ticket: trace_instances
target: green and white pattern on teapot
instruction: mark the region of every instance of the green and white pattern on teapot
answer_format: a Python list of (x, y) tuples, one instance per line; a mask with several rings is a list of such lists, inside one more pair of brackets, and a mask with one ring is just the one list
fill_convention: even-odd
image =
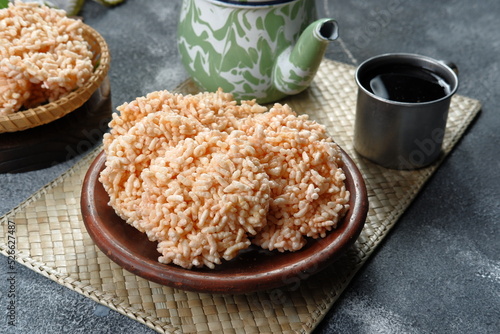
[(182, 61), (188, 73), (201, 88), (208, 91), (215, 91), (219, 88), (234, 95), (236, 100), (246, 100), (255, 99), (260, 103), (276, 101), (287, 95), (298, 93), (308, 87), (314, 76), (324, 54), (327, 44), (337, 36), (336, 22), (330, 19), (315, 20), (316, 14), (314, 0), (295, 0), (275, 5), (237, 5), (214, 0), (184, 0), (178, 27), (178, 46)]

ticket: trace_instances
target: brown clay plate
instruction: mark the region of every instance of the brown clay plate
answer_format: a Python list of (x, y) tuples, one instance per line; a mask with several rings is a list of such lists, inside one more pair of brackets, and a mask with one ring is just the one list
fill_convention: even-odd
[(282, 253), (264, 250), (253, 246), (242, 252), (233, 260), (224, 262), (213, 269), (203, 268), (187, 269), (174, 265), (168, 265), (157, 262), (159, 254), (156, 249), (156, 243), (149, 241), (145, 235), (123, 221), (108, 204), (109, 197), (98, 179), (105, 162), (105, 155), (102, 151), (92, 163), (84, 179), (81, 200), (81, 208), (85, 225), (91, 237), (97, 245), (109, 258), (128, 271), (156, 283), (184, 290), (213, 293), (245, 293), (275, 288), (297, 283), (299, 279), (304, 279), (318, 272), (338, 259), (344, 251), (354, 243), (364, 226), (368, 208), (367, 192), (362, 176), (354, 163), (347, 154), (343, 152), (344, 165), (343, 169), (346, 175), (346, 187), (351, 193), (349, 211), (336, 229), (332, 231), (323, 239), (309, 240), (305, 247), (299, 251)]

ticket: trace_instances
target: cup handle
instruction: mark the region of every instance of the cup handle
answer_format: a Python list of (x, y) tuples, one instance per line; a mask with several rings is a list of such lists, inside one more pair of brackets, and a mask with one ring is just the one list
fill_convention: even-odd
[(447, 66), (457, 75), (459, 74), (459, 70), (457, 65), (453, 62), (445, 60), (439, 60), (439, 62), (440, 62)]

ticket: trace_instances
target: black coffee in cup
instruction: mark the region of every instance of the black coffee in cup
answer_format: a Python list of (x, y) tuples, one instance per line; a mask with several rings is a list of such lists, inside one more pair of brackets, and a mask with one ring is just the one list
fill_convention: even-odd
[(367, 90), (381, 98), (397, 102), (416, 103), (428, 102), (437, 100), (449, 95), (451, 88), (449, 83), (437, 74), (427, 69), (406, 64), (386, 64), (374, 68), (366, 72), (360, 79), (361, 83)]
[(378, 55), (368, 59), (358, 66), (355, 77), (358, 88), (354, 134), (354, 147), (360, 155), (371, 161), (388, 168), (403, 169), (413, 169), (427, 166), (440, 157), (451, 99), (458, 87), (458, 79), (452, 63), (448, 64), (422, 55), (402, 53)]

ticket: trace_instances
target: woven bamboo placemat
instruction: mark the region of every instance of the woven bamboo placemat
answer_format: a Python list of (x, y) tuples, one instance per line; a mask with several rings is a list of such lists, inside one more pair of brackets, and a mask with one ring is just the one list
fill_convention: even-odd
[[(358, 157), (352, 147), (354, 116), (357, 89), (353, 78), (355, 69), (351, 66), (324, 59), (313, 85), (307, 91), (285, 101), (300, 113), (306, 113), (326, 126), (333, 137), (355, 161), (364, 177), (368, 191), (370, 207), (365, 227), (355, 244), (338, 262), (316, 275), (286, 287), (255, 293), (239, 295), (221, 295), (187, 292), (153, 283), (127, 272), (107, 258), (93, 243), (83, 224), (79, 206), (82, 181), (87, 169), (99, 150), (90, 153), (66, 173), (43, 188), (19, 206), (0, 219), (0, 250), (4, 255), (8, 255), (8, 221), (15, 222), (16, 256), (18, 262), (43, 275), (162, 333), (309, 333), (317, 325), (376, 247), (388, 233), (422, 187), (460, 138), (480, 109), (479, 101), (461, 96), (453, 96), (444, 143), (444, 157), (431, 167), (415, 171), (398, 171), (381, 168)], [(194, 86), (187, 81), (177, 89), (182, 92), (194, 92)]]

